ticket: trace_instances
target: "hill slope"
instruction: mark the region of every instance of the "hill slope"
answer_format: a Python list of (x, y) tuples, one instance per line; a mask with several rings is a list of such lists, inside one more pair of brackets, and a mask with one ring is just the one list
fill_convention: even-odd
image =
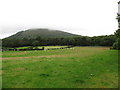
[(21, 31), (7, 38), (13, 38), (20, 39), (24, 38), (33, 39), (40, 36), (42, 38), (60, 38), (65, 37), (63, 38), (70, 37), (77, 36), (77, 35), (65, 32), (56, 30), (42, 29), (29, 29), (25, 31)]

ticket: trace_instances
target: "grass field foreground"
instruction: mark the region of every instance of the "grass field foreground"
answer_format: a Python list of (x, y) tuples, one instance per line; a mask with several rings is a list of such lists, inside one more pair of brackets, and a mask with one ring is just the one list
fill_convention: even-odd
[(75, 48), (67, 49), (50, 50), (44, 51), (7, 51), (3, 52), (2, 64), (3, 68), (3, 88), (114, 88), (118, 87), (118, 54), (117, 50), (109, 50), (109, 48), (105, 47), (73, 47)]

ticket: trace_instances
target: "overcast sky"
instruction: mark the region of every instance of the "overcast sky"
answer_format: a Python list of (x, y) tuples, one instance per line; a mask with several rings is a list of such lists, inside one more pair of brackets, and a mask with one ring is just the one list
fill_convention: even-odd
[(47, 28), (60, 30), (76, 34), (87, 36), (91, 36), (106, 35), (113, 34), (118, 27), (116, 18), (118, 10), (118, 6), (117, 2), (120, 0), (0, 0), (0, 32), (0, 38), (3, 38), (11, 35), (14, 34), (19, 31), (24, 30), (31, 28)]

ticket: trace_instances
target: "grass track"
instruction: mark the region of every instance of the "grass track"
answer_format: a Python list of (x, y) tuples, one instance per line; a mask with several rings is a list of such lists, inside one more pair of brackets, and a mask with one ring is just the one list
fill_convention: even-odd
[[(43, 51), (7, 51), (3, 52), (3, 88), (114, 88), (118, 87), (118, 54), (116, 50), (109, 50), (109, 48), (103, 47), (76, 47), (72, 49), (69, 49), (53, 50)], [(40, 57), (40, 56), (44, 56), (45, 57)], [(53, 56), (54, 54), (54, 57), (50, 57)], [(63, 55), (62, 56), (62, 57), (59, 56)]]

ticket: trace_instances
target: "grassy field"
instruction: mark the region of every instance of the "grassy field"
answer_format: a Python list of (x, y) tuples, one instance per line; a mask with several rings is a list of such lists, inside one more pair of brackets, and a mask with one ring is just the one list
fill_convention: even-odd
[(114, 88), (118, 87), (118, 54), (116, 50), (109, 50), (109, 48), (105, 47), (73, 47), (75, 48), (67, 49), (50, 50), (42, 51), (7, 51), (3, 52), (2, 67), (3, 65), (3, 88)]
[[(45, 49), (58, 48), (66, 47), (68, 46), (44, 46)], [(32, 46), (25, 46), (23, 47), (18, 47), (15, 49), (26, 49)], [(38, 46), (37, 48), (41, 49), (43, 46)], [(35, 48), (35, 47), (34, 46), (34, 48)]]

